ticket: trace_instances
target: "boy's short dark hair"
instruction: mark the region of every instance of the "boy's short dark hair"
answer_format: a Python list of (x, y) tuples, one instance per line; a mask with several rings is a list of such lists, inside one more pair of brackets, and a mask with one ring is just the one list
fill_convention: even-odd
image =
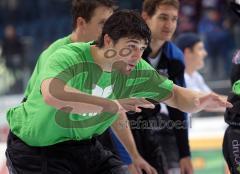
[(94, 10), (98, 7), (103, 6), (108, 7), (113, 9), (116, 8), (116, 7), (113, 1), (111, 0), (73, 0), (72, 3), (72, 10), (73, 22), (73, 26), (74, 30), (76, 28), (77, 18), (80, 17), (84, 18), (87, 21), (85, 22), (89, 22), (91, 19), (94, 13)]
[(180, 6), (180, 4), (178, 0), (144, 0), (142, 10), (148, 14), (149, 16), (153, 16), (155, 14), (156, 10), (159, 6), (160, 5), (169, 5), (174, 7), (179, 10)]
[(128, 10), (123, 10), (116, 12), (108, 18), (103, 27), (102, 33), (101, 33), (100, 37), (97, 42), (97, 46), (101, 48), (102, 47), (104, 46), (104, 35), (107, 34), (110, 36), (114, 43), (115, 43), (121, 38), (126, 37), (134, 39), (141, 39), (145, 40), (146, 44), (150, 43), (151, 39), (151, 32), (149, 28), (145, 22), (141, 17), (140, 14), (134, 11)]
[(195, 45), (196, 43), (197, 45), (197, 43), (202, 41), (200, 37), (199, 35), (198, 37), (198, 35), (194, 33), (188, 32), (189, 33), (184, 33), (179, 35), (175, 40), (175, 44), (184, 52), (185, 49), (188, 48), (192, 50)]

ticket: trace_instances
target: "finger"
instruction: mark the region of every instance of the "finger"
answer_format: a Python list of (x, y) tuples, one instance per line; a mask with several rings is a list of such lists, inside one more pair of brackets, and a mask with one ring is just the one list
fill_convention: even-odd
[(143, 167), (142, 165), (142, 171), (143, 169), (146, 173), (147, 174), (152, 174), (151, 170), (148, 166), (144, 165)]
[(148, 101), (144, 98), (138, 98), (140, 99), (136, 99), (136, 104), (141, 107), (148, 108), (153, 108), (151, 109), (155, 108), (155, 105)]
[(154, 109), (155, 107), (155, 105), (148, 101), (144, 99), (138, 98), (140, 99), (134, 99), (132, 98), (128, 100), (127, 103), (129, 105), (135, 105), (137, 107), (149, 108)]
[(218, 96), (218, 100), (220, 100), (224, 103), (224, 107), (231, 108), (234, 106), (228, 101), (226, 99), (221, 97), (222, 96)]
[(141, 112), (143, 111), (139, 108), (137, 106), (136, 108), (136, 112), (140, 113)]
[(226, 102), (223, 101), (217, 98), (213, 99), (213, 100), (217, 106), (218, 105), (224, 107), (226, 107)]
[(152, 174), (158, 174), (157, 170), (155, 168), (151, 167), (151, 170)]
[(233, 106), (230, 102), (225, 102), (224, 105), (225, 103), (225, 107), (230, 108), (234, 107)]
[(138, 174), (143, 174), (141, 169), (140, 168), (136, 166), (136, 171), (137, 169)]
[(124, 105), (124, 109), (127, 111), (141, 112), (142, 110), (134, 105)]
[(132, 103), (139, 104), (153, 104), (144, 98), (130, 98), (130, 100), (128, 100)]
[(226, 105), (227, 108), (232, 108), (233, 106), (233, 104), (229, 102), (227, 102)]
[(221, 97), (218, 97), (214, 98), (214, 101), (218, 102), (219, 105), (223, 107), (230, 107), (234, 106), (230, 103), (226, 101), (221, 99)]
[(147, 108), (154, 109), (155, 107), (155, 105), (151, 104), (140, 104), (136, 106), (138, 107)]

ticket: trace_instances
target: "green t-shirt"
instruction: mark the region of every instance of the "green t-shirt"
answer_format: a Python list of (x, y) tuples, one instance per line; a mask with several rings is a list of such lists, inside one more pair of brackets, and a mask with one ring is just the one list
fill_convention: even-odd
[(32, 90), (38, 76), (40, 70), (44, 65), (49, 56), (53, 53), (59, 48), (62, 46), (66, 45), (70, 43), (71, 43), (70, 35), (63, 38), (59, 39), (50, 45), (40, 56), (35, 67), (30, 79), (28, 82), (26, 89), (23, 96), (28, 97)]
[[(26, 102), (20, 104), (20, 106), (10, 109), (7, 114), (7, 118), (12, 132), (22, 139), (26, 143), (33, 146), (46, 146), (69, 140), (78, 140), (91, 139), (93, 136), (102, 134), (117, 118), (115, 114), (104, 113), (97, 115), (95, 113), (81, 114), (68, 114), (53, 107), (45, 103), (41, 94), (40, 86), (43, 80), (51, 78), (57, 78), (63, 80), (70, 86), (88, 94), (96, 95), (111, 99), (118, 99), (132, 97), (144, 97), (159, 101), (160, 101), (169, 97), (173, 88), (173, 82), (159, 75), (152, 67), (143, 60), (140, 61), (130, 75), (124, 75), (118, 72), (102, 72), (100, 67), (94, 64), (90, 49), (90, 43), (73, 43), (62, 47), (55, 51), (46, 61), (44, 67), (41, 68), (37, 77), (31, 93), (29, 94)], [(66, 106), (65, 110), (70, 110), (72, 109)], [(50, 87), (50, 91), (55, 90)]]

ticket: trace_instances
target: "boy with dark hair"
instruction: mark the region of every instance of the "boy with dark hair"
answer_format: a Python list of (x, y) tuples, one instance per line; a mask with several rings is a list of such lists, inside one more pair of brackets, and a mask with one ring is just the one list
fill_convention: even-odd
[[(47, 60), (56, 50), (62, 46), (75, 42), (86, 42), (98, 39), (99, 36), (102, 30), (103, 25), (107, 19), (113, 12), (114, 9), (116, 8), (112, 0), (74, 0), (72, 3), (73, 26), (73, 30), (70, 35), (56, 41), (52, 44), (41, 54), (33, 73), (30, 80), (29, 80), (27, 88), (24, 94), (25, 97), (24, 102), (31, 93), (36, 83), (36, 81), (39, 75), (40, 70), (44, 67)], [(152, 167), (137, 153), (137, 149), (133, 146), (135, 146), (134, 142), (131, 143), (127, 138), (122, 139), (120, 137), (133, 159), (133, 163), (138, 167), (150, 172)], [(125, 132), (126, 135), (125, 129), (122, 129), (115, 133), (121, 132)], [(112, 143), (109, 141), (108, 146)], [(111, 140), (109, 136), (107, 140)], [(102, 140), (102, 138), (99, 139)], [(130, 133), (132, 132), (127, 132)]]
[[(79, 125), (83, 128), (76, 128), (75, 134), (74, 132), (70, 120), (64, 121), (58, 119), (58, 110), (48, 106), (46, 103), (53, 104), (45, 94), (44, 90), (51, 89), (51, 86), (47, 87), (43, 87), (46, 82), (42, 82), (42, 76), (49, 75), (53, 75), (53, 73), (69, 65), (70, 61), (74, 61), (70, 57), (63, 53), (58, 54), (60, 51), (55, 51), (47, 57), (41, 57), (38, 61), (46, 61), (39, 65), (34, 85), (28, 96), (26, 101), (20, 105), (19, 109), (16, 113), (14, 110), (9, 111), (9, 121), (15, 117), (12, 115), (18, 115), (18, 113), (22, 123), (24, 122), (26, 127), (18, 129), (17, 127), (18, 121), (10, 121), (16, 125), (10, 125), (12, 133), (10, 133), (7, 152), (9, 169), (17, 172), (21, 172), (25, 173), (29, 172), (35, 168), (36, 172), (42, 170), (50, 173), (55, 170), (59, 173), (77, 173), (77, 169), (84, 173), (87, 173), (83, 171), (92, 168), (93, 172), (106, 172), (121, 173), (125, 172), (121, 168), (121, 163), (110, 152), (103, 149), (94, 138), (90, 141), (86, 140), (103, 132), (106, 126), (99, 127), (99, 130), (93, 130), (88, 127), (90, 122), (95, 125), (96, 121), (83, 122)], [(144, 29), (140, 28), (134, 30), (134, 32), (140, 33), (135, 37), (140, 38), (144, 37), (143, 46), (147, 43), (150, 37), (150, 33), (147, 28), (143, 25)], [(102, 99), (101, 104), (106, 105), (108, 112), (117, 111), (118, 105), (117, 103)], [(143, 105), (147, 103), (148, 108), (150, 103), (142, 99), (130, 99), (128, 103), (127, 108), (135, 109), (129, 106), (133, 105)], [(96, 158), (93, 156), (89, 156), (89, 163), (98, 164), (87, 169), (86, 161), (82, 161), (79, 159), (85, 159), (83, 154), (84, 150), (89, 152), (84, 155), (91, 155), (88, 153), (97, 153)], [(66, 162), (67, 153), (74, 155), (75, 153), (77, 159), (68, 163), (61, 165)], [(140, 18), (136, 15), (130, 14), (127, 19), (136, 20), (139, 22)], [(93, 85), (87, 86), (92, 93), (98, 95), (98, 88), (92, 89)], [(93, 75), (97, 78), (99, 73), (97, 64), (90, 64), (96, 67), (91, 72), (98, 71)], [(117, 118), (111, 117), (107, 119), (108, 125), (112, 123)], [(83, 112), (81, 118), (86, 118), (95, 115), (93, 114), (86, 114)], [(55, 79), (53, 82), (54, 89), (52, 94), (55, 94), (60, 87), (55, 87)], [(89, 100), (89, 102), (97, 102), (101, 98), (94, 97)], [(139, 158), (137, 152), (135, 152), (135, 158), (139, 160), (146, 167), (141, 158)], [(26, 153), (30, 153), (29, 157), (30, 161), (23, 160)], [(49, 165), (45, 168), (41, 169), (42, 161), (44, 161)], [(57, 155), (59, 148), (65, 150), (61, 156)], [(86, 59), (91, 58), (91, 53), (86, 50)], [(94, 120), (103, 124), (105, 120), (98, 120), (99, 117), (95, 117)], [(62, 79), (61, 72), (59, 72), (59, 76), (55, 74), (57, 79), (59, 78), (67, 81), (66, 78)], [(128, 33), (120, 33), (125, 36), (132, 36), (132, 32)], [(87, 44), (70, 44), (72, 49), (76, 45), (91, 45)], [(154, 169), (147, 167), (149, 173), (154, 173)], [(75, 81), (75, 85), (84, 85), (79, 81)], [(83, 103), (81, 109), (85, 110), (87, 105)], [(93, 148), (92, 152), (87, 150), (87, 147), (92, 145), (89, 150)], [(84, 68), (88, 66), (89, 62), (86, 60)], [(23, 165), (32, 161), (33, 165)], [(41, 110), (42, 116), (37, 116), (41, 112), (36, 112)], [(18, 155), (16, 151), (22, 151), (22, 153)], [(28, 121), (37, 123), (35, 124), (29, 124)], [(50, 125), (42, 129), (40, 128), (45, 125)], [(81, 62), (80, 57), (84, 55), (79, 55), (79, 63)], [(44, 122), (44, 117), (49, 117)], [(91, 113), (94, 113), (94, 106), (93, 108)], [(125, 136), (128, 141), (128, 135), (125, 135)], [(32, 116), (39, 120), (34, 120)], [(132, 143), (130, 138), (129, 144)], [(48, 154), (49, 150), (52, 155)], [(64, 70), (62, 74), (66, 74)], [(35, 130), (35, 134), (31, 131)], [(75, 148), (76, 152), (72, 152)], [(85, 112), (88, 113), (88, 108)], [(41, 150), (41, 153), (36, 153)], [(56, 58), (54, 61), (52, 57)], [(108, 105), (109, 102), (113, 104)], [(63, 108), (59, 109), (65, 111)], [(76, 132), (82, 132), (81, 134)], [(34, 160), (36, 156), (38, 158)], [(71, 125), (66, 125), (68, 123)], [(102, 163), (105, 165), (100, 165)]]
[[(128, 114), (128, 118), (132, 120), (146, 122), (155, 122), (159, 127), (154, 127), (139, 129), (133, 129), (132, 131), (139, 151), (146, 160), (157, 169), (158, 173), (171, 173), (178, 172), (179, 167), (182, 173), (192, 174), (193, 170), (190, 158), (190, 151), (188, 139), (188, 133), (187, 118), (185, 113), (177, 109), (171, 107), (167, 107), (163, 104), (159, 104), (153, 109), (143, 109), (141, 113), (132, 114)], [(184, 64), (183, 55), (179, 48), (170, 41), (176, 29), (178, 17), (178, 13), (180, 4), (178, 0), (144, 0), (143, 5), (142, 16), (150, 29), (152, 33), (152, 39), (150, 45), (144, 52), (142, 57), (150, 64), (161, 74), (165, 75), (176, 84), (183, 87), (185, 86), (184, 75)], [(161, 125), (165, 125), (170, 122), (179, 124), (177, 126), (169, 127)]]
[[(125, 11), (119, 11), (111, 16), (104, 25), (103, 30), (107, 32), (101, 36), (100, 41), (103, 37), (104, 44), (101, 48), (91, 43), (75, 43), (66, 45), (54, 52), (47, 60), (44, 66), (40, 71), (33, 89), (25, 102), (15, 108), (10, 109), (7, 114), (7, 118), (11, 129), (7, 152), (9, 170), (13, 173), (54, 173), (69, 173), (73, 174), (82, 173), (87, 173), (91, 174), (100, 173), (123, 173), (121, 162), (112, 154), (104, 149), (101, 145), (94, 137), (100, 135), (110, 126), (116, 121), (120, 123), (126, 123), (125, 112), (132, 111), (139, 112), (142, 110), (138, 107), (151, 108), (155, 107), (149, 101), (143, 98), (149, 98), (153, 101), (162, 101), (171, 106), (190, 112), (196, 112), (209, 107), (217, 107), (222, 106), (231, 107), (231, 104), (225, 101), (216, 95), (199, 93), (176, 86), (169, 80), (160, 75), (145, 62), (140, 58), (149, 41), (151, 32), (140, 16), (133, 12)], [(106, 51), (116, 50), (114, 56), (107, 56)], [(134, 140), (126, 133), (124, 136), (130, 141)], [(115, 129), (122, 129), (118, 123)], [(121, 33), (113, 39), (115, 33)], [(152, 167), (150, 173), (156, 173)], [(121, 26), (115, 25), (117, 20)]]

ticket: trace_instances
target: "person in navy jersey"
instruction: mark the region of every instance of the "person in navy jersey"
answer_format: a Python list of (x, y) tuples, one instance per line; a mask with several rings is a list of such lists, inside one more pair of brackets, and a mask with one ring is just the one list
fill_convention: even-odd
[[(193, 169), (190, 157), (190, 152), (188, 136), (187, 114), (179, 110), (174, 108), (169, 107), (163, 104), (159, 104), (153, 109), (143, 109), (141, 113), (128, 113), (128, 116), (136, 144), (140, 153), (160, 174), (171, 173), (171, 174), (180, 172), (188, 174), (193, 174)], [(161, 74), (166, 76), (179, 86), (185, 87), (184, 72), (185, 69), (183, 53), (175, 44), (170, 41), (176, 28), (178, 16), (179, 4), (178, 0), (171, 0), (167, 1), (161, 0), (156, 1), (144, 0), (142, 16), (151, 30), (152, 34), (152, 40), (150, 45), (144, 52), (142, 57), (150, 64)], [(131, 159), (123, 147), (114, 134), (110, 134), (113, 136), (113, 141), (121, 158), (129, 166), (130, 172), (133, 167), (131, 164)], [(156, 123), (156, 127), (146, 127), (146, 124), (150, 125), (150, 121)], [(131, 125), (131, 123), (136, 123), (135, 125)]]

